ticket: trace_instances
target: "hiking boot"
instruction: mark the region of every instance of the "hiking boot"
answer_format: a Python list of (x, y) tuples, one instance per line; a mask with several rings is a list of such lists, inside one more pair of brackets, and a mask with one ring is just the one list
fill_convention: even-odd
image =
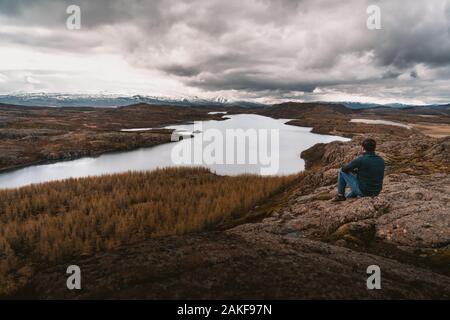
[(336, 195), (334, 199), (331, 201), (335, 202), (339, 202), (347, 200), (345, 199), (347, 198), (343, 195), (340, 194)]

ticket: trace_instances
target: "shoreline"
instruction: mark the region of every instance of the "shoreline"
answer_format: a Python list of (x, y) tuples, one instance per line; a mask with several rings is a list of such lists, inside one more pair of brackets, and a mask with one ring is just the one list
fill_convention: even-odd
[[(18, 165), (13, 167), (0, 169), (0, 175), (38, 166), (42, 166), (79, 160), (82, 159), (93, 159), (98, 158), (104, 155), (123, 154), (139, 150), (145, 150), (150, 148), (167, 144), (172, 142), (170, 138), (164, 141), (162, 140), (157, 143), (153, 143), (149, 145), (145, 145), (145, 144), (130, 148), (121, 148), (84, 153), (76, 152), (69, 157), (65, 158), (37, 161)], [(136, 135), (148, 133), (155, 133), (167, 135), (169, 137), (176, 129), (168, 129), (167, 126), (176, 126), (186, 124), (186, 125), (191, 124), (196, 121), (216, 121), (216, 119), (212, 119), (210, 120), (191, 120), (182, 122), (178, 124), (173, 124), (147, 132), (126, 132), (123, 134)], [(334, 136), (337, 138), (347, 138), (342, 136), (313, 132), (314, 127), (307, 127), (296, 124), (290, 124), (291, 119), (283, 119), (283, 124), (300, 128), (308, 129), (308, 133), (324, 136)], [(239, 115), (255, 115), (269, 118), (275, 120), (281, 120), (269, 116), (250, 113), (234, 113), (230, 116)], [(287, 176), (293, 174), (300, 174), (306, 170), (306, 166), (304, 169), (293, 173), (277, 174), (273, 176)], [(0, 188), (0, 190), (15, 189), (25, 186), (31, 185), (36, 183), (29, 183), (22, 186)], [(221, 114), (220, 122), (230, 119), (225, 116)], [(56, 180), (47, 180), (49, 181), (36, 182), (39, 183), (43, 183), (55, 181)], [(142, 171), (151, 171), (155, 169), (150, 168)], [(306, 161), (300, 154), (299, 158), (304, 160), (306, 165)], [(88, 177), (89, 175), (86, 175), (79, 178)], [(64, 180), (68, 178), (56, 179), (59, 180)], [(317, 144), (323, 143), (324, 142), (317, 142)], [(315, 144), (310, 147), (314, 147), (316, 144)]]
[[(419, 116), (420, 122), (410, 123), (414, 129), (409, 129), (381, 124), (370, 124), (351, 122), (351, 118), (363, 116), (367, 110), (353, 110), (338, 106), (306, 105), (301, 107), (290, 104), (285, 104), (262, 109), (230, 108), (218, 114), (216, 108), (209, 108), (201, 109), (201, 115), (196, 116), (196, 120), (191, 116), (182, 116), (186, 119), (160, 120), (154, 130), (139, 132), (124, 132), (108, 129), (100, 131), (91, 131), (88, 141), (84, 144), (76, 144), (79, 148), (71, 150), (64, 149), (65, 145), (61, 145), (60, 149), (49, 151), (60, 156), (56, 158), (38, 159), (7, 166), (0, 168), (0, 175), (35, 166), (47, 165), (61, 162), (72, 161), (85, 158), (97, 158), (103, 155), (132, 151), (156, 146), (171, 142), (169, 137), (171, 133), (162, 131), (174, 131), (165, 127), (193, 123), (193, 121), (205, 121), (209, 120), (224, 121), (226, 116), (241, 114), (253, 114), (278, 119), (286, 119), (286, 125), (311, 129), (311, 133), (322, 135), (332, 135), (351, 139), (356, 136), (361, 135), (384, 133), (408, 137), (415, 134), (429, 135), (427, 131), (436, 126), (447, 128), (446, 119), (440, 123), (436, 123), (436, 118), (430, 117), (430, 122), (423, 121), (424, 117)], [(124, 112), (133, 111), (132, 118), (121, 128), (139, 127), (136, 123), (140, 112), (150, 112), (150, 116), (155, 117), (154, 112), (169, 116), (173, 112), (187, 111), (191, 108), (167, 107), (160, 108), (156, 106), (142, 105), (134, 105), (115, 109), (112, 112)], [(367, 114), (366, 117), (402, 121), (405, 116), (402, 110), (390, 110), (390, 115)], [(104, 148), (98, 148), (89, 141), (106, 137), (105, 143), (110, 143)], [(23, 107), (23, 112), (37, 112), (48, 108)], [(77, 139), (80, 131), (72, 131), (65, 134), (70, 136), (64, 138), (63, 143), (72, 136)], [(104, 109), (98, 110), (91, 108), (85, 110), (102, 113), (111, 109)], [(78, 130), (86, 129), (79, 124), (77, 119)], [(433, 136), (433, 138), (438, 139), (446, 136)], [(88, 114), (88, 120), (96, 115)], [(57, 140), (53, 140), (54, 145), (59, 146)], [(328, 112), (323, 115), (324, 107)], [(376, 108), (369, 112), (377, 112)], [(16, 130), (20, 133), (21, 128), (12, 130)], [(10, 110), (16, 110), (16, 105)], [(51, 152), (46, 156), (51, 157)], [(224, 116), (223, 112), (228, 112)], [(134, 115), (135, 111), (138, 115)]]
[(44, 165), (66, 162), (77, 160), (85, 158), (97, 158), (103, 155), (110, 154), (120, 153), (130, 151), (134, 151), (145, 148), (150, 148), (158, 146), (167, 143), (171, 143), (170, 139), (169, 141), (147, 146), (145, 145), (139, 146), (134, 148), (126, 149), (119, 149), (100, 151), (94, 151), (93, 153), (77, 156), (73, 156), (69, 158), (65, 158), (50, 160), (41, 160), (33, 162), (18, 165), (11, 167), (4, 168), (0, 168), (0, 175), (6, 173), (12, 172), (30, 167)]

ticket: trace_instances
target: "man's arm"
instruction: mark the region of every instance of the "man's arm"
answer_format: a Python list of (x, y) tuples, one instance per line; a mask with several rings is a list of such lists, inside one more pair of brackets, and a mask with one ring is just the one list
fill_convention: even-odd
[(355, 171), (355, 170), (360, 168), (362, 157), (358, 157), (348, 164), (343, 166), (341, 169), (342, 171), (347, 173), (350, 172)]

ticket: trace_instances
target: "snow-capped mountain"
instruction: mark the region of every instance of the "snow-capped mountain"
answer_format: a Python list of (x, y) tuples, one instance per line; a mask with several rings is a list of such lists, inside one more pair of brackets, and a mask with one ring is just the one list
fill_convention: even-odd
[(158, 105), (162, 105), (166, 104), (184, 106), (238, 105), (244, 107), (253, 107), (264, 106), (263, 104), (245, 101), (236, 101), (228, 99), (224, 97), (217, 97), (210, 99), (195, 97), (167, 97), (140, 95), (132, 95), (128, 96), (124, 95), (100, 94), (91, 95), (89, 94), (71, 94), (49, 93), (34, 93), (30, 94), (20, 93), (18, 94), (0, 95), (0, 103), (7, 104), (35, 106), (70, 107), (117, 107), (140, 103), (144, 103)]

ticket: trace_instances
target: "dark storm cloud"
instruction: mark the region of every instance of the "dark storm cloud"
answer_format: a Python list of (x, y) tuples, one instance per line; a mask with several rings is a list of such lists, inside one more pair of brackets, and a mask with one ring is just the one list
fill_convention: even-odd
[(392, 1), (388, 3), (383, 2), (383, 6), (388, 12), (384, 14), (386, 28), (383, 35), (379, 38), (380, 43), (375, 48), (376, 59), (381, 65), (388, 66), (392, 65), (403, 68), (420, 63), (424, 63), (434, 66), (446, 65), (450, 64), (450, 1), (433, 1), (427, 2), (411, 1), (409, 5), (402, 1)]
[(200, 72), (199, 68), (186, 66), (180, 65), (178, 65), (174, 64), (176, 65), (171, 65), (166, 67), (162, 67), (161, 70), (174, 75), (182, 77), (190, 77), (198, 75)]
[[(69, 51), (88, 52), (99, 47), (119, 53), (133, 66), (158, 71), (187, 85), (207, 91), (238, 90), (244, 92), (271, 92), (275, 95), (299, 92), (312, 93), (318, 88), (350, 88), (353, 83), (355, 93), (376, 94), (377, 88), (381, 91), (386, 87), (396, 86), (400, 93), (410, 94), (412, 85), (425, 86), (420, 81), (446, 80), (450, 66), (450, 5), (448, 0), (421, 1), (355, 0), (348, 1), (328, 0), (253, 0), (246, 1), (180, 0), (59, 0), (0, 0), (0, 20), (9, 25), (30, 29), (26, 31), (0, 31), (0, 43)], [(72, 4), (80, 5), (82, 10), (82, 30), (78, 35), (65, 31), (66, 7)], [(366, 29), (367, 5), (376, 4), (381, 8), (382, 30)], [(32, 28), (45, 27), (53, 32), (47, 34), (33, 33)]]
[[(277, 79), (269, 79), (262, 74), (251, 74), (247, 72), (240, 72), (231, 74), (218, 76), (206, 76), (198, 80), (190, 80), (188, 84), (198, 87), (204, 88), (204, 89), (216, 91), (221, 90), (233, 90), (256, 91), (264, 91), (287, 92), (294, 91), (309, 92), (313, 92), (317, 85), (306, 82), (299, 82), (297, 81)], [(323, 85), (326, 83), (320, 83)]]
[(393, 79), (398, 78), (401, 74), (402, 73), (392, 71), (390, 70), (389, 70), (384, 73), (383, 72), (382, 79)]

